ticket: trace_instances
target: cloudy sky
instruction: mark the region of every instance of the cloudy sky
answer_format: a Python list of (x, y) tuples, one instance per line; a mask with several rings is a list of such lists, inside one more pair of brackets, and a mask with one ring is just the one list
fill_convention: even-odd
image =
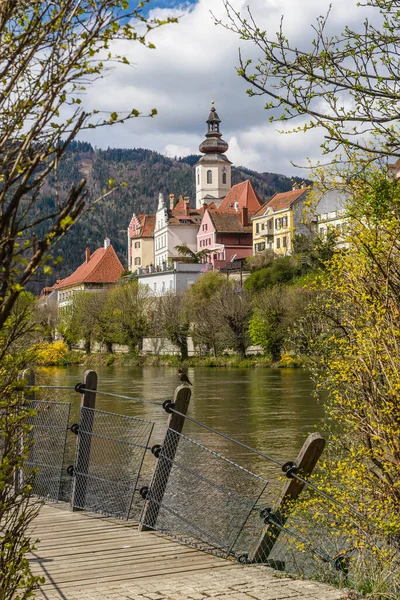
[[(247, 83), (239, 78), (235, 70), (238, 64), (238, 48), (241, 47), (245, 56), (254, 56), (255, 50), (251, 44), (241, 41), (234, 33), (214, 24), (210, 10), (218, 17), (224, 17), (223, 0), (152, 0), (150, 14), (158, 17), (179, 16), (179, 23), (163, 27), (152, 34), (151, 41), (157, 46), (155, 51), (134, 44), (122, 43), (116, 50), (126, 55), (131, 62), (131, 66), (119, 65), (103, 80), (97, 83), (89, 90), (85, 101), (90, 108), (120, 111), (136, 108), (144, 113), (155, 107), (159, 115), (153, 119), (136, 119), (126, 124), (86, 133), (82, 137), (98, 147), (149, 148), (170, 156), (182, 156), (196, 152), (206, 130), (205, 122), (213, 98), (222, 122), (221, 130), (230, 147), (227, 155), (233, 163), (257, 170), (300, 175), (306, 172), (294, 168), (290, 163), (306, 164), (306, 158), (316, 159), (319, 155), (319, 133), (285, 135), (277, 132), (278, 125), (268, 122), (269, 114), (262, 108), (267, 99), (250, 98), (246, 95)], [(363, 19), (363, 9), (356, 8), (357, 0), (233, 0), (233, 5), (244, 13), (249, 4), (260, 26), (272, 32), (277, 31), (280, 19), (284, 15), (286, 33), (293, 42), (303, 47), (313, 36), (311, 25), (318, 15), (324, 14), (332, 1), (331, 27), (338, 32), (347, 24), (356, 27)]]

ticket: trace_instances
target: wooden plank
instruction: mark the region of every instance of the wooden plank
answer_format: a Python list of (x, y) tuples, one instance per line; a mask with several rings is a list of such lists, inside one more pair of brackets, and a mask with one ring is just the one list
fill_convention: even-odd
[[(80, 573), (86, 574), (99, 571), (100, 574), (104, 574), (108, 571), (111, 573), (122, 564), (125, 568), (128, 561), (135, 564), (134, 569), (139, 570), (141, 566), (156, 562), (161, 562), (190, 557), (199, 553), (194, 549), (186, 549), (181, 552), (177, 552), (170, 549), (169, 551), (158, 552), (152, 553), (146, 556), (134, 555), (128, 552), (120, 554), (105, 555), (101, 557), (96, 557), (96, 569), (93, 571), (93, 558), (79, 561), (71, 560), (69, 564), (65, 564), (60, 561), (56, 563), (42, 562), (44, 563), (36, 563), (32, 570), (35, 573), (41, 572), (48, 567), (52, 575), (63, 575), (69, 572), (74, 573), (77, 579), (81, 577)], [(128, 568), (132, 569), (132, 564), (129, 564)]]
[[(103, 569), (92, 569), (81, 577), (78, 584), (76, 575), (72, 570), (70, 573), (57, 576), (57, 586), (61, 586), (68, 583), (80, 588), (86, 584), (90, 584), (93, 586), (94, 581), (97, 587), (100, 583), (109, 582), (119, 582), (123, 578), (130, 578), (134, 574), (137, 578), (162, 573), (166, 573), (175, 572), (184, 573), (194, 567), (216, 565), (220, 566), (220, 562), (217, 558), (205, 556), (194, 558), (183, 558), (176, 561), (176, 565), (172, 564), (169, 560), (160, 562), (154, 561), (150, 564), (145, 565), (138, 569), (132, 569), (133, 565), (125, 563), (126, 564), (114, 568), (110, 564), (109, 573), (105, 573)], [(49, 584), (45, 584), (41, 587), (45, 588), (52, 585), (49, 581)]]
[(144, 547), (124, 547), (107, 549), (105, 552), (99, 550), (88, 553), (74, 554), (67, 557), (60, 555), (57, 557), (43, 557), (39, 554), (31, 560), (32, 565), (38, 565), (50, 562), (55, 565), (67, 565), (71, 564), (76, 565), (91, 562), (96, 554), (100, 555), (96, 559), (96, 564), (102, 560), (109, 560), (109, 557), (129, 556), (131, 557), (136, 554), (139, 560), (144, 560), (151, 556), (158, 556), (172, 554), (181, 554), (198, 552), (195, 548), (191, 548), (182, 546), (177, 548), (172, 548), (168, 545), (165, 547), (152, 547), (148, 548)]
[[(157, 461), (151, 483), (152, 497), (146, 503), (139, 528), (140, 531), (147, 531), (155, 528), (159, 512), (168, 482), (169, 476), (177, 449), (179, 441), (179, 437), (173, 432), (181, 433), (186, 418), (175, 413), (170, 413), (167, 426), (167, 430), (162, 449), (162, 453)], [(181, 414), (186, 415), (191, 397), (191, 389), (186, 385), (180, 385), (175, 389), (174, 399), (175, 409)]]
[[(266, 525), (255, 548), (249, 555), (250, 562), (261, 563), (266, 561), (274, 546), (281, 532), (281, 527), (284, 526), (290, 514), (292, 502), (297, 499), (304, 487), (304, 483), (294, 478), (289, 479), (282, 492), (280, 499), (274, 512), (274, 521), (281, 523), (279, 527), (271, 523)], [(295, 462), (300, 476), (305, 477), (311, 474), (319, 459), (325, 447), (325, 439), (317, 432), (308, 436)]]
[(84, 544), (78, 538), (67, 545), (62, 545), (54, 546), (52, 545), (42, 546), (39, 541), (38, 547), (43, 554), (47, 553), (47, 554), (59, 552), (67, 552), (69, 549), (86, 548), (90, 549), (93, 545), (104, 546), (111, 546), (120, 547), (129, 545), (143, 547), (147, 545), (157, 546), (169, 545), (172, 543), (167, 540), (158, 542), (144, 540), (140, 542), (129, 537), (122, 537), (118, 536), (110, 537), (94, 537), (89, 540), (86, 540)]

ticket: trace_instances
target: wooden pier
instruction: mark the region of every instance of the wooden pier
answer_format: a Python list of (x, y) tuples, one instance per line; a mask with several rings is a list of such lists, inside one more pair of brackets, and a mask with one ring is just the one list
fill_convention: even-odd
[(136, 524), (82, 512), (71, 512), (65, 504), (44, 505), (32, 528), (32, 535), (40, 540), (31, 558), (31, 563), (35, 574), (47, 578), (41, 589), (45, 596), (57, 593), (62, 598), (68, 594), (86, 589), (102, 587), (106, 588), (124, 582), (152, 577), (169, 576), (180, 573), (186, 574), (203, 570), (220, 569), (232, 566), (231, 562), (180, 544), (157, 532), (139, 532)]
[(30, 558), (34, 573), (45, 577), (46, 581), (36, 595), (36, 600), (344, 600), (346, 593), (315, 582), (294, 580), (281, 576), (277, 579), (273, 571), (261, 565), (240, 565), (230, 560), (225, 560), (178, 543), (159, 533), (150, 531), (139, 532), (135, 524), (83, 512), (72, 512), (63, 504), (44, 505), (32, 528), (32, 534), (41, 540)]

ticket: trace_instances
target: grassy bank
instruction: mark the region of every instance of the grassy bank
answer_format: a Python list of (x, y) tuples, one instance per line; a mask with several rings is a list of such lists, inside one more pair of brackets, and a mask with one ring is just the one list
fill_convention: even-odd
[(77, 351), (68, 352), (55, 363), (51, 363), (59, 366), (82, 365), (90, 367), (103, 366), (124, 366), (128, 367), (137, 366), (171, 366), (176, 367), (184, 365), (190, 367), (229, 368), (229, 367), (242, 368), (296, 368), (302, 366), (302, 362), (299, 358), (288, 355), (283, 355), (282, 360), (278, 363), (273, 363), (270, 357), (259, 355), (250, 357), (243, 359), (236, 355), (225, 355), (218, 357), (190, 357), (187, 361), (182, 361), (180, 357), (175, 355), (143, 355), (99, 353), (87, 354)]

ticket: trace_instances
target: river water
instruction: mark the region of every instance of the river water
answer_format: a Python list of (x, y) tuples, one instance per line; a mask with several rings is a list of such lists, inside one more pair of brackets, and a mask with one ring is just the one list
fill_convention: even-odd
[[(192, 417), (284, 462), (295, 458), (308, 434), (315, 432), (324, 416), (322, 408), (314, 397), (314, 386), (307, 372), (300, 369), (271, 369), (199, 368), (189, 368), (188, 375), (193, 384), (193, 391), (188, 413)], [(172, 367), (102, 367), (96, 367), (99, 390), (151, 400), (172, 399), (175, 388), (179, 383), (176, 369)], [(261, 476), (276, 480), (279, 470), (274, 464), (186, 420), (183, 433)], [(161, 407), (125, 399), (97, 395), (96, 408), (124, 415), (136, 416), (154, 421), (155, 425), (151, 443), (158, 443), (162, 441), (168, 416)], [(74, 385), (83, 379), (84, 367), (43, 369), (39, 381), (52, 385)], [(80, 395), (71, 390), (54, 393), (53, 399), (72, 401), (71, 421), (79, 421)], [(71, 438), (70, 447), (75, 442)]]

